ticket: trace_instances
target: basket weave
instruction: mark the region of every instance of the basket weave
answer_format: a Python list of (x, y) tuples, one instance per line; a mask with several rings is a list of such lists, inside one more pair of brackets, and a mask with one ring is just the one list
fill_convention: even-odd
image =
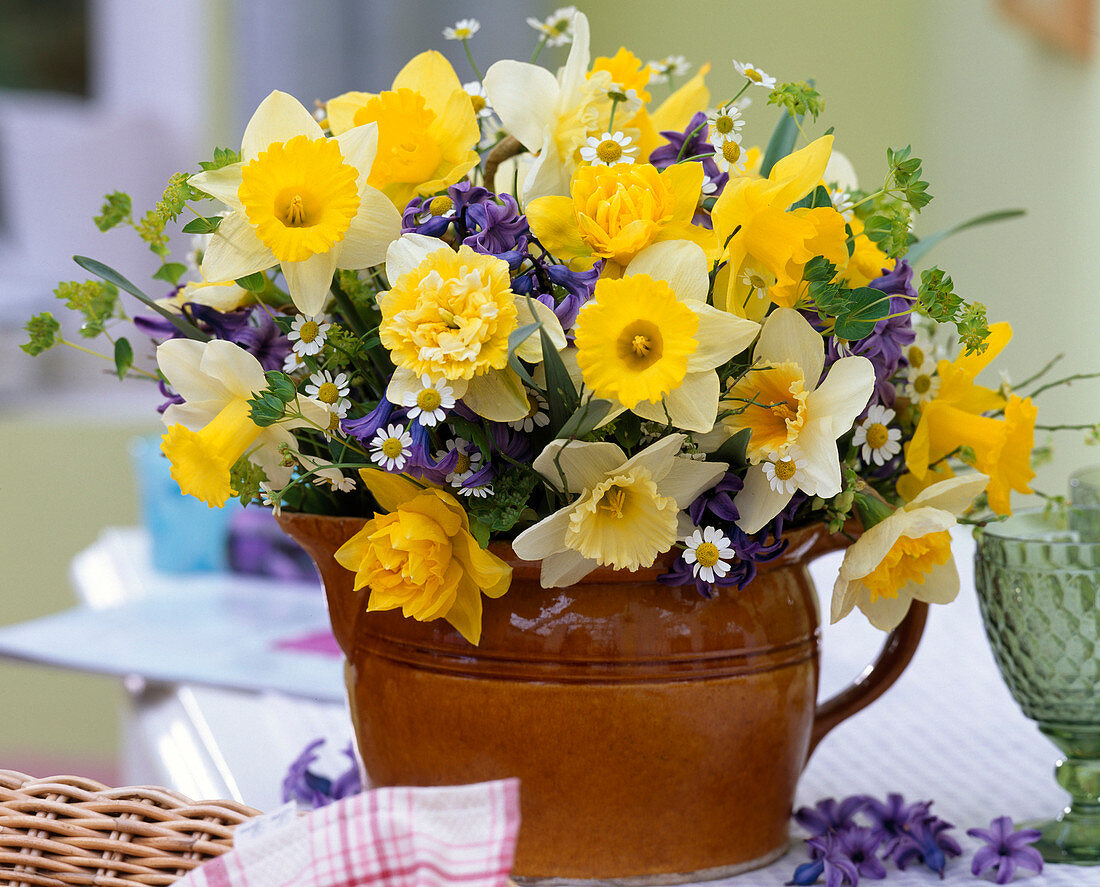
[(175, 792), (155, 787), (109, 788), (92, 780), (68, 776), (34, 779), (16, 771), (0, 770), (0, 887), (134, 887), (138, 885), (168, 885), (212, 858), (231, 850), (233, 827), (259, 814), (255, 809), (229, 801), (194, 802)]

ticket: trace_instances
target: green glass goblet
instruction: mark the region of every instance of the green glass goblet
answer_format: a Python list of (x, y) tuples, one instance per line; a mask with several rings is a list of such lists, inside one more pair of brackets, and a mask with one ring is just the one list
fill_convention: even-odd
[(1030, 510), (976, 530), (976, 585), (985, 629), (1001, 674), (1016, 702), (1066, 756), (1055, 767), (1056, 781), (1071, 795), (1071, 804), (1057, 818), (1024, 824), (1043, 833), (1036, 846), (1047, 862), (1100, 865), (1100, 506), (1076, 506), (1060, 511)]

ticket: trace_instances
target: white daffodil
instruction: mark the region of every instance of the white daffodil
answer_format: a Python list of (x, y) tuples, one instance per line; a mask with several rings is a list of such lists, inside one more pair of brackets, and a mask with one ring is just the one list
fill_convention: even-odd
[(552, 441), (532, 465), (551, 485), (578, 498), (520, 534), (511, 545), (521, 559), (542, 562), (540, 582), (544, 588), (573, 585), (598, 566), (609, 565), (616, 569), (634, 570), (650, 566), (658, 556), (691, 531), (692, 523), (683, 510), (702, 492), (717, 483), (729, 466), (718, 462), (701, 462), (678, 455), (686, 435), (672, 433), (630, 458), (613, 442)]
[(896, 427), (890, 427), (889, 423), (895, 418), (895, 412), (880, 405), (874, 405), (869, 410), (866, 419), (856, 427), (853, 437), (853, 445), (861, 448), (861, 458), (866, 465), (883, 465), (901, 451), (901, 430)]
[(212, 236), (202, 260), (202, 276), (211, 281), (235, 280), (279, 264), (296, 308), (304, 315), (318, 315), (324, 306), (335, 269), (362, 269), (381, 263), (390, 242), (400, 234), (400, 215), (387, 197), (366, 183), (377, 150), (377, 127), (369, 123), (328, 139), (311, 113), (289, 94), (275, 91), (262, 102), (248, 124), (243, 137), (240, 162), (192, 176), (188, 184), (224, 202), (231, 209)]
[(231, 342), (216, 339), (204, 344), (190, 339), (172, 339), (157, 347), (157, 363), (163, 375), (185, 403), (170, 405), (161, 417), (168, 429), (161, 448), (172, 464), (171, 473), (183, 492), (205, 501), (210, 507), (221, 507), (232, 493), (229, 471), (241, 456), (246, 456), (266, 473), (268, 483), (278, 489), (290, 480), (291, 469), (283, 464), (282, 446), (295, 448), (290, 428), (313, 425), (323, 427), (328, 423), (329, 409), (312, 399), (299, 397), (294, 405), (304, 418), (289, 419), (264, 428), (251, 420), (248, 400), (268, 387), (264, 370), (253, 355)]
[(759, 324), (707, 305), (708, 265), (703, 249), (693, 242), (680, 240), (661, 242), (648, 247), (632, 259), (619, 280), (600, 279), (591, 300), (581, 309), (576, 322), (576, 357), (585, 385), (597, 395), (643, 418), (695, 432), (709, 432), (715, 423), (721, 386), (715, 369), (749, 346), (760, 332)]
[(912, 500), (866, 531), (845, 553), (833, 591), (830, 620), (835, 623), (858, 606), (874, 626), (885, 631), (891, 630), (901, 622), (913, 600), (944, 604), (954, 600), (959, 590), (959, 575), (951, 552), (949, 531), (956, 523), (956, 517), (971, 506), (976, 496), (984, 490), (989, 480), (984, 474), (969, 474), (936, 483), (928, 487)]
[(608, 93), (612, 75), (604, 70), (590, 75), (589, 27), (586, 15), (577, 12), (573, 21), (574, 39), (566, 62), (557, 77), (538, 65), (511, 60), (498, 61), (489, 68), (483, 80), (490, 102), (505, 129), (536, 156), (529, 168), (522, 189), (524, 203), (543, 196), (569, 195), (570, 178), (576, 165), (575, 154), (589, 135), (606, 127), (612, 103)]
[[(808, 495), (829, 498), (841, 492), (841, 474), (836, 439), (850, 431), (855, 418), (863, 411), (873, 391), (875, 379), (872, 362), (860, 356), (838, 359), (819, 386), (824, 365), (824, 343), (822, 337), (796, 310), (778, 307), (765, 321), (755, 348), (753, 367), (725, 394), (724, 405), (737, 412), (725, 420), (734, 431), (751, 430), (748, 448), (750, 465), (744, 487), (734, 500), (741, 516), (736, 524), (747, 533), (757, 532), (786, 506), (795, 491), (776, 490), (762, 464), (777, 455), (791, 462), (792, 445), (798, 444), (798, 459), (781, 471), (795, 471), (800, 479), (798, 488)], [(773, 463), (773, 473), (781, 473), (777, 463)]]

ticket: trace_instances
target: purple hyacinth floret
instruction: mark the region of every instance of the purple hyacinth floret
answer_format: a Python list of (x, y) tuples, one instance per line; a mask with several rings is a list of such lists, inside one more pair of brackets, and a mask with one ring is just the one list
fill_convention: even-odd
[(1043, 868), (1043, 858), (1036, 848), (1028, 846), (1041, 838), (1043, 833), (1035, 829), (1016, 829), (1011, 819), (1005, 815), (991, 821), (989, 829), (973, 828), (966, 831), (968, 835), (986, 842), (985, 846), (976, 851), (972, 862), (971, 871), (976, 877), (991, 868), (996, 870), (995, 882), (1002, 885), (1010, 882), (1019, 866), (1040, 874)]
[[(717, 152), (707, 138), (709, 129), (706, 123), (706, 115), (702, 112), (696, 112), (683, 132), (675, 131), (663, 131), (659, 134), (669, 142), (650, 153), (649, 162), (659, 170), (663, 170), (676, 163), (678, 157), (687, 158), (703, 156), (701, 160), (695, 161), (702, 164), (707, 181), (713, 186), (705, 190), (705, 196), (715, 197), (721, 194), (729, 179), (729, 174), (720, 170), (712, 156)], [(708, 228), (712, 227), (710, 214), (700, 207), (696, 210), (693, 223)]]
[[(874, 855), (877, 846), (868, 830), (854, 827), (843, 832), (831, 832), (808, 839), (807, 844), (813, 858), (810, 862), (799, 865), (788, 885), (807, 885), (815, 883), (823, 873), (826, 887), (840, 887), (845, 884), (858, 887), (860, 875), (866, 873), (860, 869), (865, 868), (871, 873), (865, 875), (871, 879), (885, 877), (885, 871)], [(868, 858), (879, 864), (878, 868), (865, 866)], [(875, 874), (881, 868), (882, 875)]]
[(254, 355), (265, 371), (280, 370), (292, 349), (292, 345), (288, 337), (282, 333), (269, 313), (261, 309), (250, 309), (249, 323), (241, 327), (232, 340), (250, 353)]
[(310, 767), (318, 760), (317, 750), (325, 744), (325, 739), (317, 739), (308, 745), (290, 766), (283, 782), (283, 802), (296, 802), (303, 809), (316, 809), (361, 792), (361, 784), (357, 765), (350, 743), (343, 752), (351, 760), (348, 768), (333, 778), (318, 773)]
[(545, 255), (538, 257), (528, 253), (523, 271), (513, 279), (512, 288), (516, 294), (532, 296), (552, 310), (565, 330), (571, 329), (581, 308), (590, 300), (604, 263), (598, 261), (590, 270), (574, 271), (564, 264), (548, 264)]
[[(362, 442), (369, 442), (379, 430), (388, 423), (396, 407), (387, 399), (383, 397), (376, 407), (365, 416), (355, 419), (345, 418), (341, 420), (341, 428), (345, 434)], [(405, 411), (401, 410), (401, 421), (404, 421)]]
[[(267, 311), (257, 306), (238, 309), (230, 312), (221, 312), (209, 306), (197, 303), (185, 303), (182, 307), (183, 315), (201, 330), (217, 338), (235, 343), (255, 356), (265, 370), (279, 370), (292, 347), (290, 341), (279, 329)], [(135, 327), (155, 341), (161, 341), (178, 338), (184, 335), (165, 318), (140, 316), (133, 319)]]
[(517, 201), (511, 194), (498, 194), (495, 200), (486, 200), (469, 206), (464, 214), (468, 233), (462, 242), (478, 252), (491, 255), (514, 254), (521, 257), (526, 253), (530, 231), (527, 219), (520, 213)]
[(952, 836), (948, 835), (947, 831), (955, 827), (952, 824), (932, 815), (913, 821), (902, 833), (892, 851), (892, 857), (898, 868), (904, 870), (912, 862), (922, 862), (930, 869), (938, 873), (942, 878), (945, 870), (947, 857), (961, 855), (961, 848)]
[(869, 796), (862, 796), (864, 801), (863, 811), (880, 835), (886, 852), (890, 853), (902, 834), (916, 821), (930, 816), (931, 802), (919, 801), (908, 805), (900, 793), (889, 793), (885, 802)]
[(853, 817), (867, 806), (869, 799), (864, 796), (857, 795), (843, 799), (839, 802), (832, 798), (827, 798), (818, 802), (812, 807), (802, 807), (794, 813), (795, 820), (813, 836), (821, 835), (830, 832), (836, 832), (854, 825)]

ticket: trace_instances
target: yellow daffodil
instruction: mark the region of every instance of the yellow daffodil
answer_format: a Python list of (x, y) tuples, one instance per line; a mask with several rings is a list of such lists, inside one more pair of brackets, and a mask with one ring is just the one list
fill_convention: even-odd
[(866, 531), (846, 552), (833, 590), (831, 621), (835, 623), (858, 606), (875, 627), (889, 632), (901, 622), (913, 600), (944, 604), (954, 600), (959, 590), (959, 577), (950, 546), (950, 530), (956, 523), (956, 516), (968, 509), (988, 481), (983, 475), (969, 475), (939, 482), (927, 488), (914, 499)]
[(171, 463), (171, 473), (184, 493), (197, 497), (212, 507), (222, 507), (232, 494), (230, 470), (240, 457), (246, 455), (265, 472), (269, 485), (280, 487), (290, 480), (291, 469), (283, 465), (280, 449), (284, 444), (293, 450), (295, 442), (288, 429), (308, 425), (328, 427), (329, 410), (318, 402), (301, 396), (295, 404), (304, 416), (262, 428), (251, 421), (248, 400), (268, 387), (263, 368), (252, 354), (224, 339), (202, 343), (187, 339), (172, 339), (157, 347), (157, 361), (162, 374), (185, 402), (167, 407), (162, 418), (168, 429), (161, 448)]
[[(517, 327), (539, 320), (556, 348), (565, 348), (566, 337), (552, 310), (536, 301), (511, 292), (508, 264), (497, 257), (481, 254), (464, 245), (457, 252), (442, 240), (417, 234), (405, 234), (390, 247), (386, 268), (392, 289), (378, 298), (382, 316), (378, 334), (397, 368), (386, 396), (400, 404), (405, 394), (422, 389), (421, 376), (449, 381), (454, 395), (481, 416), (498, 422), (517, 421), (526, 416), (530, 407), (521, 379), (508, 365), (509, 337)], [(531, 363), (542, 362), (541, 338), (536, 331), (515, 349), (520, 358)]]
[[(729, 182), (713, 208), (712, 218), (718, 243), (728, 243), (724, 257), (728, 264), (715, 283), (715, 306), (760, 320), (772, 302), (792, 308), (801, 286), (802, 269), (806, 261), (821, 254), (842, 269), (848, 261), (843, 217), (831, 207), (789, 210), (790, 206), (809, 194), (820, 183), (830, 156), (833, 136), (823, 136), (804, 148), (781, 159), (774, 165), (767, 179), (740, 177)], [(744, 283), (744, 270), (751, 267), (775, 277), (775, 283), (767, 287), (768, 300), (750, 299), (754, 294)]]
[(573, 42), (565, 64), (556, 77), (542, 67), (513, 60), (498, 61), (488, 69), (483, 80), (490, 105), (502, 121), (504, 129), (536, 156), (522, 185), (523, 198), (527, 202), (543, 196), (568, 194), (571, 175), (578, 162), (578, 152), (588, 136), (602, 132), (609, 120), (612, 101), (607, 94), (612, 75), (603, 70), (588, 76), (590, 36), (587, 16), (577, 12), (573, 24)]
[(576, 322), (576, 357), (585, 384), (593, 393), (652, 421), (667, 422), (688, 431), (707, 432), (714, 426), (721, 387), (715, 369), (749, 346), (759, 333), (759, 325), (711, 307), (706, 302), (709, 283), (706, 257), (700, 247), (688, 241), (668, 241), (647, 248), (630, 263), (621, 279), (602, 279), (596, 284), (593, 299), (582, 308)]
[(209, 281), (230, 281), (279, 265), (296, 308), (305, 315), (313, 316), (323, 309), (335, 269), (362, 269), (382, 262), (389, 244), (400, 234), (400, 217), (387, 198), (367, 183), (376, 148), (377, 127), (358, 127), (332, 139), (326, 138), (313, 116), (294, 97), (275, 91), (263, 101), (247, 125), (243, 138), (240, 162), (190, 177), (188, 184), (224, 202), (231, 210), (211, 237), (202, 260), (202, 276)]
[(512, 567), (479, 546), (469, 531), (468, 516), (459, 502), (448, 493), (436, 488), (425, 488), (401, 476), (369, 468), (360, 469), (362, 479), (386, 514), (377, 514), (334, 554), (338, 564), (355, 573), (355, 589), (370, 587), (367, 611), (381, 611), (401, 608), (404, 615), (424, 622), (443, 617), (472, 645), (479, 644), (482, 618), (482, 594), (497, 599), (509, 589)]
[[(997, 391), (975, 384), (976, 377), (1008, 343), (1012, 334), (1008, 323), (991, 324), (987, 350), (983, 354), (964, 355), (952, 362), (944, 360), (937, 365), (940, 383), (936, 396), (920, 407), (920, 416), (913, 438), (905, 448), (906, 466), (918, 482), (923, 482), (931, 469), (962, 446), (969, 447), (975, 454), (974, 467), (988, 478), (989, 507), (999, 514), (1011, 514), (1010, 491), (1029, 493), (1034, 472), (1029, 465), (1033, 445), (1036, 410), (1031, 401), (1013, 394), (1006, 399)], [(1004, 409), (1004, 419), (980, 415)], [(899, 480), (899, 489), (912, 488), (913, 484), (904, 477)]]
[(385, 193), (400, 211), (415, 196), (435, 193), (463, 178), (478, 163), (476, 149), (480, 136), (476, 112), (452, 66), (440, 52), (429, 51), (417, 55), (406, 64), (394, 79), (391, 90), (380, 93), (349, 92), (328, 101), (326, 107), (330, 129), (337, 136), (358, 126), (376, 122), (378, 129), (378, 151), (368, 180), (369, 184)]
[(524, 560), (542, 560), (540, 583), (547, 588), (574, 584), (601, 564), (629, 571), (651, 566), (658, 555), (670, 549), (676, 540), (691, 533), (691, 521), (683, 511), (700, 493), (714, 485), (728, 469), (725, 463), (696, 461), (678, 454), (686, 436), (672, 433), (629, 459), (617, 445), (608, 442), (554, 441), (534, 461), (534, 467), (553, 486), (576, 497), (572, 503), (521, 533), (513, 542), (513, 550)]
[(848, 223), (853, 235), (854, 249), (841, 276), (848, 286), (854, 288), (865, 286), (878, 277), (894, 269), (897, 260), (888, 257), (864, 232), (864, 221), (854, 216)]
[(691, 224), (701, 192), (704, 175), (702, 165), (695, 163), (673, 165), (660, 173), (649, 163), (578, 166), (572, 177), (570, 197), (548, 196), (532, 201), (527, 207), (527, 216), (533, 232), (552, 254), (566, 261), (575, 269), (587, 268), (600, 258), (608, 260), (603, 275), (617, 277), (625, 265), (652, 243), (674, 240), (691, 240), (712, 253), (717, 245), (712, 231)]
[(653, 73), (652, 69), (631, 52), (624, 47), (620, 48), (614, 57), (600, 56), (593, 60), (589, 77), (599, 72), (607, 72), (610, 76), (611, 84), (624, 93), (632, 89), (643, 103), (648, 104), (652, 98), (646, 88)]
[(823, 381), (824, 340), (796, 310), (778, 307), (766, 319), (755, 348), (753, 367), (723, 396), (723, 405), (736, 412), (724, 420), (733, 432), (749, 429), (748, 455), (750, 463), (743, 490), (734, 499), (741, 516), (737, 523), (748, 534), (758, 531), (787, 505), (796, 489), (812, 496), (831, 497), (841, 492), (841, 472), (836, 440), (848, 431), (871, 397), (875, 380), (873, 365), (864, 356), (844, 357), (833, 364)]

